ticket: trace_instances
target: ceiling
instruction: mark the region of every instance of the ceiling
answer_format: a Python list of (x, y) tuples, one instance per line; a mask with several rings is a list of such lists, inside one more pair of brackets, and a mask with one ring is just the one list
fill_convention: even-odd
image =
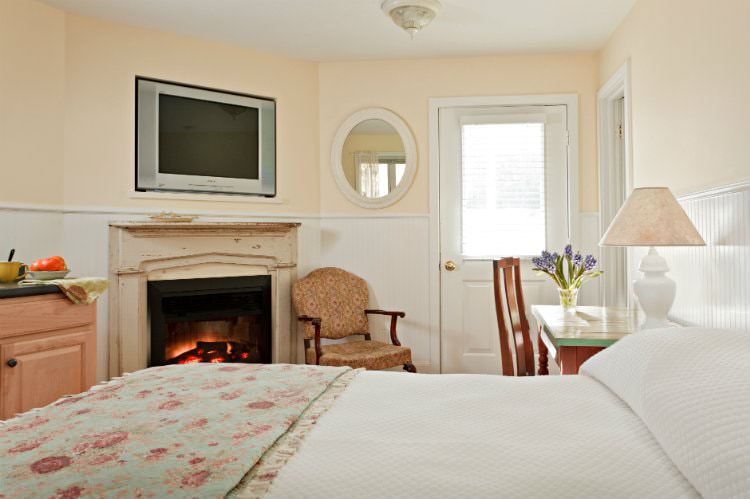
[(443, 7), (435, 21), (412, 40), (380, 10), (381, 0), (42, 0), (47, 4), (72, 12), (143, 27), (193, 36), (314, 61), (342, 61), (372, 59), (466, 56), (506, 53), (537, 53), (599, 50), (637, 0), (441, 0)]

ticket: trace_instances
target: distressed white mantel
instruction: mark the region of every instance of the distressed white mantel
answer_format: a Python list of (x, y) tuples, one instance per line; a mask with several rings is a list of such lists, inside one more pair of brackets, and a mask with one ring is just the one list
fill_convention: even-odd
[(147, 308), (147, 282), (157, 280), (227, 277), (262, 275), (271, 275), (273, 317), (272, 324), (272, 362), (292, 362), (296, 361), (293, 346), (297, 329), (292, 327), (291, 285), (296, 278), (297, 256), (297, 223), (216, 222), (169, 223), (159, 222), (111, 222), (109, 226), (109, 275), (111, 284), (109, 294), (109, 375), (114, 376), (148, 367), (150, 341)]

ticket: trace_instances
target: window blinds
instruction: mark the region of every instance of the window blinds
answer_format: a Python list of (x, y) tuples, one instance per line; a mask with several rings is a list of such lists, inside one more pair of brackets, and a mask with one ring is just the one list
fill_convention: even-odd
[(462, 252), (465, 257), (527, 256), (540, 253), (545, 247), (545, 123), (530, 122), (526, 123), (493, 123), (463, 124), (461, 128), (462, 190)]

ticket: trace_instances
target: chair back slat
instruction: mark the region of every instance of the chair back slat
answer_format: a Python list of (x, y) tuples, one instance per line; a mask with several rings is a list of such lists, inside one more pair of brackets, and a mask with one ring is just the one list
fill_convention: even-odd
[(507, 305), (507, 314), (509, 318), (510, 325), (515, 348), (517, 371), (518, 375), (523, 375), (520, 373), (526, 373), (526, 367), (524, 349), (525, 345), (521, 329), (521, 324), (520, 313), (516, 296), (516, 289), (513, 282), (514, 276), (511, 268), (503, 268), (503, 273), (504, 277), (503, 281), (505, 294), (505, 302)]
[(524, 352), (526, 364), (526, 369), (527, 375), (534, 375), (534, 355), (533, 344), (530, 335), (530, 329), (526, 314), (525, 302), (523, 296), (520, 261), (516, 260), (519, 263), (514, 265), (513, 269), (515, 277), (515, 282), (517, 302), (521, 323), (521, 329), (525, 344)]
[(513, 376), (514, 372), (512, 360), (512, 356), (509, 343), (509, 333), (506, 325), (504, 313), (505, 308), (502, 303), (502, 293), (500, 288), (500, 284), (502, 279), (500, 275), (502, 271), (500, 266), (498, 265), (498, 261), (493, 261), (493, 279), (496, 314), (499, 330), (502, 374), (506, 376)]
[[(516, 375), (521, 376), (534, 375), (534, 369), (533, 346), (530, 339), (529, 326), (525, 311), (525, 307), (521, 282), (520, 259), (509, 257), (493, 261), (493, 275), (496, 311), (500, 341), (502, 368), (502, 375)], [(511, 348), (509, 343), (511, 336), (513, 339), (516, 359), (515, 372), (511, 356)], [(510, 324), (510, 332), (507, 325)]]

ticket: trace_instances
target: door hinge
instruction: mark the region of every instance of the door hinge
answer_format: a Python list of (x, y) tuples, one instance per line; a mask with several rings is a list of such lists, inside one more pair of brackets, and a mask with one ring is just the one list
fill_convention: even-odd
[(624, 129), (622, 125), (618, 125), (617, 130), (617, 136), (620, 140), (621, 139), (624, 137)]
[(565, 130), (564, 135), (564, 142), (565, 146), (570, 146), (570, 134), (568, 130)]

